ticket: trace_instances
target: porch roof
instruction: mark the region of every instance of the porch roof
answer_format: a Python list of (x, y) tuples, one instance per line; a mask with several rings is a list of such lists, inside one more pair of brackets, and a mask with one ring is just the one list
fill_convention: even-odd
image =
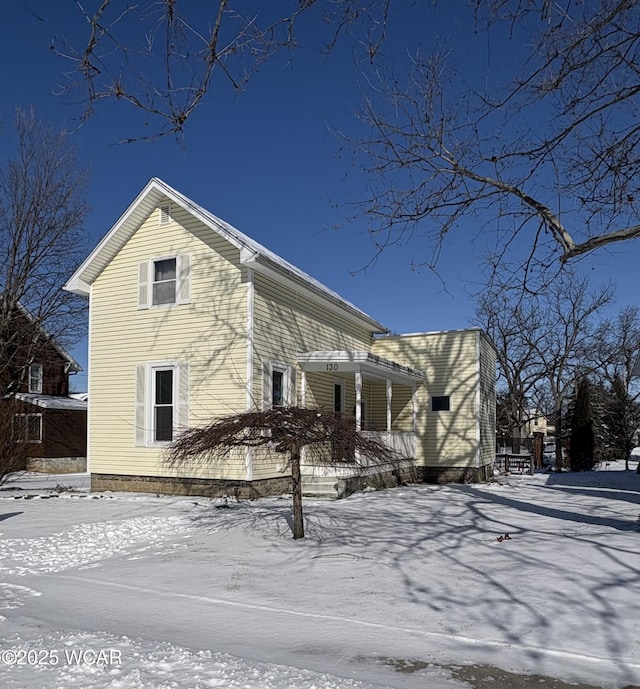
[(35, 393), (15, 393), (15, 398), (23, 402), (47, 409), (66, 410), (76, 410), (87, 411), (87, 402), (80, 399), (70, 397), (46, 395)]
[(424, 374), (420, 371), (366, 351), (314, 351), (297, 353), (297, 359), (303, 371), (331, 373), (335, 374), (359, 371), (363, 374), (376, 378), (389, 379), (399, 384), (414, 385), (422, 383), (425, 378)]

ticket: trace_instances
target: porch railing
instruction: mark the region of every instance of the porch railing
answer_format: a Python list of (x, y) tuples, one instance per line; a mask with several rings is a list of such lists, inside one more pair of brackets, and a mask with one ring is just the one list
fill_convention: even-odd
[[(301, 469), (303, 475), (343, 477), (347, 477), (370, 474), (380, 472), (384, 467), (361, 456), (355, 461), (344, 461), (327, 460), (303, 451), (303, 459)], [(413, 465), (416, 451), (416, 438), (413, 432), (397, 432), (361, 431), (362, 434), (376, 439), (383, 442), (396, 451), (399, 457), (399, 465), (409, 467)], [(390, 470), (399, 467), (395, 462), (386, 468)], [(331, 452), (330, 443), (326, 449)]]
[(411, 432), (383, 431), (361, 431), (361, 434), (375, 439), (386, 444), (401, 457), (406, 458), (415, 458), (416, 454), (416, 438), (415, 433)]

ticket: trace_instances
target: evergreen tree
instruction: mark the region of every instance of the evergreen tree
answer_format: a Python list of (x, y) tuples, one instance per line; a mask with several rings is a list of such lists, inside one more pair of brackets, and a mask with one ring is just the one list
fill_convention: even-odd
[(616, 374), (612, 381), (606, 413), (606, 421), (609, 433), (610, 448), (614, 451), (611, 458), (626, 460), (628, 469), (628, 459), (635, 444), (635, 438), (640, 422), (640, 406), (630, 393), (627, 386), (620, 376)]
[(593, 414), (589, 379), (585, 376), (580, 379), (577, 387), (575, 405), (571, 421), (570, 463), (572, 471), (587, 471), (593, 469), (594, 461), (594, 443)]

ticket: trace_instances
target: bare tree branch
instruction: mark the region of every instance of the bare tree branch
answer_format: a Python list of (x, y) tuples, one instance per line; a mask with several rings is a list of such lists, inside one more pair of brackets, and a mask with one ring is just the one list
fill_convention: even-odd
[(157, 0), (152, 3), (133, 4), (122, 0), (103, 0), (99, 3), (76, 0), (77, 10), (87, 29), (84, 36), (63, 35), (52, 39), (51, 50), (72, 65), (62, 92), (68, 98), (80, 93), (85, 105), (83, 120), (91, 117), (99, 104), (106, 101), (122, 101), (161, 123), (150, 135), (124, 137), (125, 142), (182, 134), (189, 118), (213, 90), (216, 74), (223, 80), (215, 84), (216, 92), (224, 93), (225, 83), (235, 92), (241, 91), (260, 66), (283, 50), (294, 50), (297, 46), (296, 27), (303, 16), (313, 15), (316, 22), (332, 28), (333, 33), (326, 46), (330, 51), (337, 41), (354, 26), (361, 26), (366, 55), (372, 60), (384, 39), (390, 0), (333, 0), (329, 3), (312, 0), (288, 0), (277, 7), (272, 3), (258, 3), (252, 15), (246, 4), (237, 0), (222, 0), (204, 5), (181, 0)]
[[(87, 176), (65, 136), (37, 117), (34, 112), (17, 110), (15, 122), (16, 135), (15, 154), (0, 170), (0, 373), (4, 386), (2, 393), (10, 392), (20, 381), (26, 368), (53, 338), (67, 346), (74, 344), (84, 332), (86, 303), (82, 299), (62, 290), (62, 286), (86, 254), (88, 239), (83, 227), (87, 209), (84, 193)], [(29, 312), (29, 318), (25, 318), (23, 308)]]
[[(508, 258), (517, 279), (539, 280), (553, 259), (565, 262), (607, 245), (640, 237), (637, 169), (640, 162), (640, 134), (638, 96), (640, 88), (640, 6), (631, 0), (604, 0), (598, 3), (569, 0), (562, 6), (548, 1), (497, 0), (475, 4), (475, 31), (486, 34), (512, 62), (497, 65), (500, 81), (464, 68), (465, 54), (457, 46), (436, 48), (430, 55), (415, 54), (410, 70), (381, 65), (364, 86), (367, 95), (361, 118), (369, 133), (345, 139), (371, 181), (370, 192), (355, 208), (355, 215), (368, 218), (376, 256), (388, 246), (416, 240), (437, 259), (443, 243), (455, 229), (471, 225), (481, 228), (480, 245), (487, 249), (495, 239), (494, 265)], [(510, 27), (511, 37), (504, 38), (504, 26)]]

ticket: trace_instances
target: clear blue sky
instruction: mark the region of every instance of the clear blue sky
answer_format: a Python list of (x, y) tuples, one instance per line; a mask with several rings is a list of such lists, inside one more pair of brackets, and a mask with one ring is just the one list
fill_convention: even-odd
[[(347, 157), (336, 156), (339, 145), (329, 125), (355, 131), (354, 114), (361, 102), (350, 51), (341, 49), (323, 59), (316, 44), (295, 54), (290, 64), (283, 58), (266, 65), (248, 86), (246, 93), (234, 97), (227, 88), (212, 91), (190, 122), (183, 146), (170, 137), (154, 142), (117, 145), (119, 138), (141, 131), (141, 116), (124, 105), (97, 110), (96, 116), (71, 136), (90, 172), (88, 232), (94, 245), (108, 230), (151, 177), (158, 177), (329, 286), (398, 333), (468, 327), (474, 301), (468, 295), (482, 285), (482, 267), (472, 240), (472, 227), (451, 237), (439, 262), (440, 278), (427, 270), (411, 271), (412, 259), (420, 260), (422, 246), (417, 243), (388, 250), (368, 271), (358, 272), (373, 255), (364, 220), (350, 223), (340, 229), (331, 229), (350, 214), (344, 203), (361, 198), (367, 183)], [(0, 154), (4, 155), (10, 142), (10, 124), (15, 106), (32, 106), (55, 125), (71, 127), (82, 108), (64, 102), (55, 94), (64, 78), (65, 63), (48, 50), (51, 33), (77, 31), (78, 25), (70, 0), (6, 2), (0, 32), (0, 61), (4, 94), (1, 111)], [(636, 275), (640, 256), (639, 242), (620, 244), (583, 260), (579, 267), (597, 282), (612, 278), (618, 286), (617, 307), (639, 303)], [(416, 42), (416, 28), (407, 23), (406, 30), (396, 27), (394, 48), (408, 49)], [(86, 342), (71, 351), (86, 368)], [(466, 1), (456, 0), (447, 4), (453, 17)], [(86, 389), (86, 372), (76, 382), (77, 389)], [(421, 28), (420, 38), (428, 48), (429, 33)], [(470, 40), (469, 59), (475, 60)]]

